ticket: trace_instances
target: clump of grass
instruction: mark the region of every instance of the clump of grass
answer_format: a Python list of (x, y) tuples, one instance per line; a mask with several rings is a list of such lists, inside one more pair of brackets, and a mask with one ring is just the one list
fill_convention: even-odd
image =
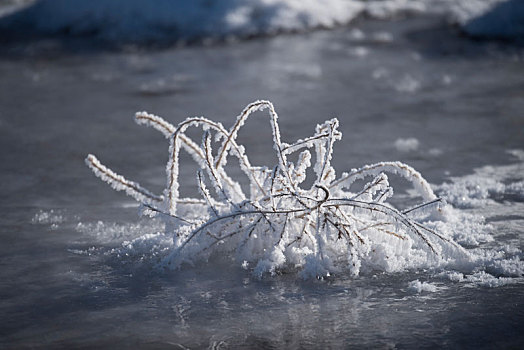
[[(409, 259), (423, 256), (427, 259), (438, 258), (446, 246), (460, 247), (449, 238), (424, 225), (417, 217), (426, 216), (433, 209), (440, 210), (441, 202), (421, 174), (408, 165), (398, 162), (383, 162), (362, 167), (343, 174), (337, 178), (331, 163), (334, 143), (342, 138), (337, 118), (318, 125), (312, 136), (288, 144), (281, 140), (277, 114), (270, 101), (257, 101), (248, 105), (237, 118), (232, 127), (227, 129), (220, 123), (201, 117), (188, 118), (176, 126), (157, 116), (144, 112), (136, 113), (136, 123), (158, 129), (169, 141), (169, 158), (166, 169), (167, 183), (163, 195), (156, 195), (102, 165), (94, 155), (88, 155), (86, 162), (96, 175), (119, 191), (123, 190), (142, 204), (146, 214), (162, 217), (166, 222), (166, 234), (174, 236), (170, 252), (161, 261), (162, 266), (174, 268), (206, 258), (215, 253), (232, 254), (244, 267), (251, 266), (256, 275), (299, 269), (304, 276), (326, 276), (333, 272), (346, 271), (358, 275), (364, 262), (366, 269), (394, 269), (400, 264), (406, 265)], [(273, 146), (279, 162), (272, 167), (253, 166), (246, 155), (244, 147), (236, 142), (238, 133), (250, 115), (257, 110), (268, 110), (273, 136)], [(400, 211), (386, 201), (394, 194), (386, 173), (396, 174), (410, 181), (423, 199), (422, 203), (406, 210)], [(199, 166), (196, 178), (201, 198), (179, 198), (179, 154), (181, 150), (187, 151)], [(249, 194), (244, 193), (240, 184), (228, 175), (225, 167), (231, 155), (235, 157), (249, 183)], [(305, 189), (306, 170), (311, 167), (312, 151), (315, 152), (314, 184)], [(200, 143), (195, 142), (185, 133), (189, 127), (199, 128), (203, 131)], [(355, 181), (367, 178), (371, 180), (357, 190), (352, 190)], [(288, 155), (298, 153), (297, 162), (288, 161)], [(216, 150), (212, 150), (212, 143), (221, 145)], [(212, 184), (213, 194), (205, 185)]]

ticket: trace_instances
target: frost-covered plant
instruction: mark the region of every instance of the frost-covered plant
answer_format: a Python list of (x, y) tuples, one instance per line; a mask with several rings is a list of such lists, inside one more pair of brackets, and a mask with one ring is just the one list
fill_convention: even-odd
[[(245, 108), (229, 130), (221, 124), (202, 117), (188, 118), (176, 127), (157, 116), (143, 112), (136, 113), (136, 123), (156, 128), (170, 141), (169, 158), (166, 169), (167, 185), (163, 195), (156, 195), (104, 166), (91, 154), (85, 160), (95, 174), (118, 191), (122, 190), (143, 204), (144, 212), (152, 216), (158, 215), (166, 221), (166, 234), (174, 236), (170, 252), (161, 260), (161, 265), (173, 268), (207, 258), (214, 253), (232, 254), (244, 266), (251, 264), (256, 275), (300, 268), (305, 276), (323, 276), (344, 270), (358, 275), (364, 261), (367, 268), (388, 270), (388, 259), (406, 260), (423, 256), (427, 259), (438, 258), (446, 247), (461, 248), (449, 238), (422, 224), (414, 218), (427, 217), (429, 211), (440, 207), (441, 203), (421, 174), (409, 166), (399, 162), (383, 162), (355, 169), (336, 178), (335, 170), (331, 165), (333, 144), (343, 136), (337, 129), (339, 124), (337, 119), (331, 119), (317, 126), (313, 136), (289, 144), (282, 141), (274, 107), (269, 101), (256, 101)], [(238, 132), (252, 112), (268, 109), (273, 136), (273, 145), (279, 163), (271, 168), (251, 165), (243, 146), (236, 142)], [(401, 212), (386, 201), (394, 194), (385, 172), (394, 173), (410, 181), (423, 199), (423, 203)], [(181, 148), (189, 153), (200, 168), (196, 175), (197, 184), (202, 198), (179, 198), (179, 155)], [(231, 153), (236, 158), (249, 183), (249, 194), (244, 193), (240, 184), (228, 175), (225, 167)], [(311, 167), (311, 150), (315, 151), (314, 180), (312, 187), (305, 188), (306, 170)], [(200, 145), (185, 134), (189, 127), (201, 128), (203, 133)], [(366, 178), (372, 179), (357, 191), (351, 189), (355, 181)], [(292, 153), (299, 153), (296, 163), (287, 159)], [(212, 149), (212, 137), (219, 146), (217, 150)], [(206, 184), (212, 184), (214, 195), (207, 188)]]

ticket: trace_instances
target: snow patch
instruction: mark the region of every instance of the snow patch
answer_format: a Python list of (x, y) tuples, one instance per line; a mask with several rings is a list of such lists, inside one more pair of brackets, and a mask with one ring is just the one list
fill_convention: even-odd
[(408, 283), (408, 290), (414, 293), (431, 292), (435, 292), (437, 291), (437, 287), (435, 285), (428, 282), (422, 282), (417, 279)]
[[(463, 208), (479, 208), (505, 199), (509, 197), (519, 201), (524, 200), (524, 161), (519, 163), (503, 166), (486, 166), (475, 169), (473, 174), (468, 175), (461, 177), (451, 177), (449, 181), (435, 187), (437, 193), (455, 206)], [(518, 158), (521, 154), (519, 150), (511, 150)]]

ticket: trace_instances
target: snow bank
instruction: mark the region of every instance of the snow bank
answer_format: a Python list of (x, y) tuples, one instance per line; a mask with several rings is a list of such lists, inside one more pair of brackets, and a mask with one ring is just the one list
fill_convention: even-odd
[(327, 0), (321, 2), (313, 0), (252, 0), (248, 1), (230, 0), (203, 0), (187, 1), (153, 0), (146, 1), (136, 0), (41, 0), (32, 6), (2, 20), (0, 26), (49, 35), (64, 34), (92, 36), (109, 41), (189, 40), (208, 37), (247, 36), (263, 34), (270, 34), (280, 31), (296, 31), (318, 27), (332, 27), (338, 24), (349, 22), (362, 11), (363, 6), (359, 1)]
[(478, 286), (492, 288), (513, 284), (522, 283), (522, 278), (500, 277), (496, 277), (484, 271), (476, 272), (470, 275), (465, 275), (461, 273), (457, 272), (449, 271), (451, 272), (445, 272), (440, 275), (443, 277), (447, 277), (451, 282), (470, 283)]
[[(60, 35), (87, 36), (111, 42), (129, 41), (134, 42), (179, 41), (252, 36), (301, 31), (316, 28), (329, 28), (348, 23), (361, 14), (376, 18), (388, 18), (404, 13), (426, 13), (447, 15), (460, 23), (465, 23), (472, 18), (487, 11), (502, 0), (386, 0), (382, 1), (342, 0), (207, 0), (182, 1), (162, 0), (41, 0), (28, 7), (0, 19), (0, 30), (21, 33), (28, 35)], [(514, 7), (523, 8), (514, 2)], [(0, 10), (0, 14), (9, 12)]]

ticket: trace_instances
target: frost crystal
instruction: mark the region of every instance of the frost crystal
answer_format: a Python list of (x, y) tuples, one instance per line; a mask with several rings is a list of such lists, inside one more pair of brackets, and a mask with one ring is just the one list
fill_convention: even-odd
[[(256, 101), (246, 107), (229, 130), (220, 123), (203, 118), (188, 118), (175, 127), (161, 118), (144, 112), (136, 113), (136, 120), (139, 124), (153, 127), (170, 139), (169, 160), (166, 168), (167, 184), (163, 196), (153, 194), (136, 183), (128, 180), (103, 165), (91, 154), (85, 161), (95, 174), (118, 191), (122, 190), (143, 204), (146, 213), (160, 216), (166, 223), (165, 235), (173, 237), (173, 244), (160, 263), (163, 267), (178, 268), (185, 262), (191, 263), (217, 253), (232, 254), (243, 268), (251, 268), (255, 275), (271, 274), (298, 269), (304, 277), (324, 277), (340, 271), (358, 275), (362, 269), (397, 270), (401, 267), (425, 265), (421, 261), (445, 261), (468, 254), (447, 235), (436, 232), (421, 221), (428, 218), (441, 220), (446, 211), (440, 211), (443, 204), (420, 173), (400, 162), (384, 162), (365, 166), (337, 177), (331, 162), (334, 143), (342, 138), (336, 118), (317, 125), (314, 135), (289, 144), (282, 142), (278, 124), (278, 117), (272, 104), (267, 101)], [(261, 110), (268, 110), (273, 134), (273, 146), (279, 163), (271, 168), (252, 166), (242, 146), (236, 142), (238, 132), (252, 113)], [(424, 202), (402, 212), (386, 202), (393, 194), (386, 173), (396, 174), (411, 182)], [(197, 174), (197, 183), (202, 199), (180, 198), (178, 181), (180, 148), (189, 153), (200, 168)], [(230, 155), (234, 155), (250, 184), (248, 194), (244, 193), (239, 183), (227, 175), (225, 167)], [(204, 136), (198, 144), (185, 134), (189, 127), (201, 128)], [(316, 179), (311, 187), (303, 188), (307, 170), (312, 165)], [(354, 181), (367, 178), (371, 179), (362, 188), (354, 190)], [(296, 164), (288, 160), (288, 155), (298, 152)], [(222, 144), (215, 152), (212, 148), (212, 139)], [(315, 164), (311, 164), (313, 150), (315, 154)], [(214, 191), (207, 189), (206, 183), (211, 184)]]
[(418, 279), (413, 281), (409, 282), (408, 286), (408, 290), (414, 293), (429, 292), (436, 292), (438, 288), (434, 285), (430, 283), (426, 282), (420, 282)]

